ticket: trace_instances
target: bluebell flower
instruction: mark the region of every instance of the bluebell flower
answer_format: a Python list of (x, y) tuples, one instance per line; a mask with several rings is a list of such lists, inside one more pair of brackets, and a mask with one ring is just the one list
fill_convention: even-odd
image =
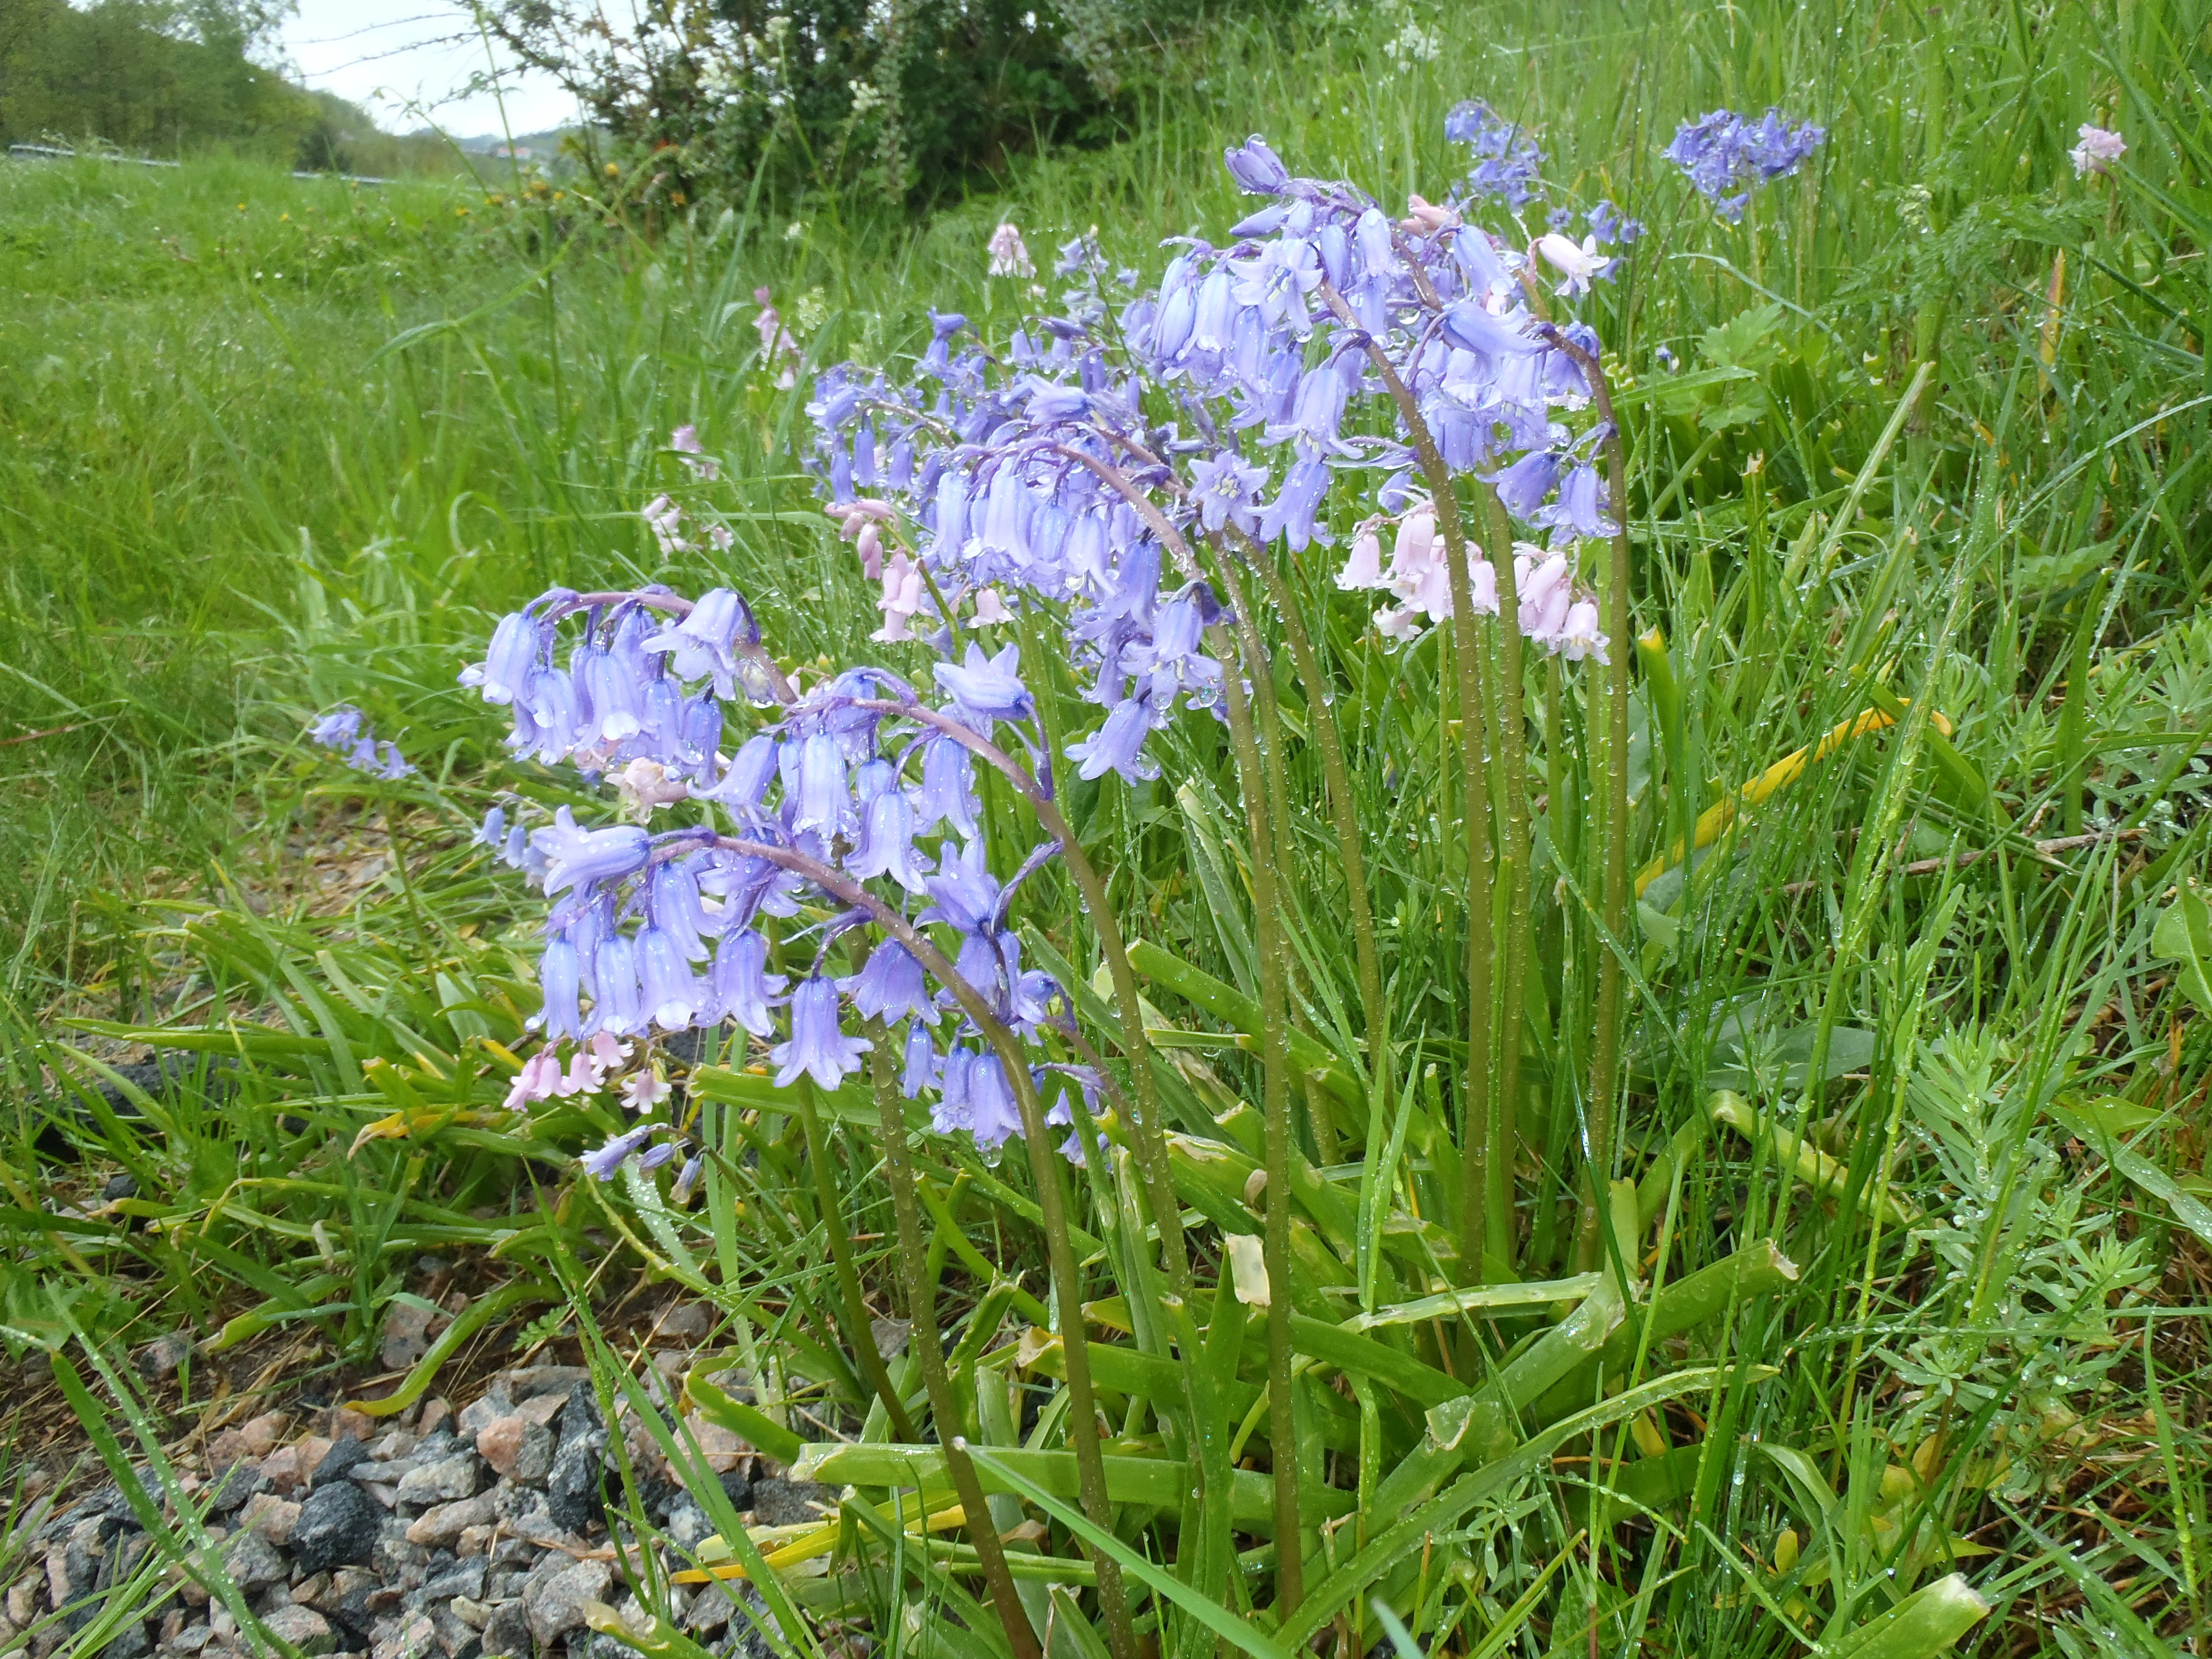
[(1143, 753), (1143, 745), (1151, 728), (1150, 711), (1142, 702), (1132, 696), (1114, 705), (1100, 730), (1089, 738), (1066, 745), (1065, 757), (1079, 763), (1079, 777), (1085, 781), (1095, 780), (1111, 769), (1132, 785), (1158, 777), (1160, 768)]
[(924, 370), (942, 375), (951, 370), (949, 341), (968, 325), (964, 314), (955, 313), (939, 313), (933, 309), (929, 313), (933, 333), (932, 342), (920, 365)]
[(967, 842), (957, 854), (941, 859), (938, 871), (926, 879), (925, 887), (933, 902), (917, 918), (921, 923), (944, 922), (964, 934), (980, 934), (989, 930), (999, 908), (1000, 887), (988, 868), (983, 842), (980, 839)]
[(794, 830), (813, 830), (827, 837), (848, 828), (854, 816), (848, 792), (844, 757), (836, 739), (824, 732), (805, 738), (798, 746), (798, 787), (793, 804), (792, 827)]
[(847, 870), (865, 879), (888, 875), (909, 892), (923, 892), (930, 861), (913, 845), (916, 830), (915, 808), (904, 792), (894, 787), (884, 789), (869, 802), (863, 817), (860, 843), (845, 860)]
[(790, 1041), (771, 1048), (769, 1059), (780, 1067), (775, 1078), (776, 1087), (788, 1087), (802, 1074), (810, 1076), (824, 1089), (837, 1089), (846, 1076), (860, 1069), (860, 1057), (872, 1047), (866, 1040), (845, 1036), (839, 1025), (839, 999), (834, 981), (815, 976), (802, 981), (792, 996)]
[(746, 740), (720, 780), (710, 788), (692, 791), (694, 797), (714, 800), (743, 817), (756, 815), (761, 808), (767, 786), (777, 775), (780, 746), (776, 738), (763, 732)]
[(653, 1145), (636, 1155), (635, 1164), (641, 1171), (648, 1171), (671, 1161), (678, 1147), (673, 1139), (665, 1139)]
[(1301, 550), (1316, 538), (1316, 517), (1331, 481), (1327, 465), (1316, 457), (1304, 457), (1292, 463), (1277, 499), (1263, 509), (1257, 526), (1261, 540), (1271, 541), (1279, 535), (1285, 537), (1293, 550)]
[(1440, 319), (1440, 331), (1448, 344), (1495, 360), (1510, 356), (1531, 355), (1542, 349), (1542, 343), (1525, 332), (1526, 313), (1516, 311), (1496, 314), (1475, 301), (1465, 301), (1447, 307)]
[(923, 740), (923, 775), (921, 787), (912, 799), (917, 819), (917, 833), (928, 833), (946, 823), (965, 839), (974, 839), (979, 833), (980, 803), (975, 791), (972, 763), (969, 751), (953, 738), (933, 732)]
[(916, 1019), (909, 1026), (904, 1053), (902, 1091), (904, 1097), (911, 1101), (927, 1090), (939, 1087), (943, 1075), (936, 1057), (928, 1025)]
[(605, 1030), (617, 1036), (630, 1036), (643, 1030), (647, 1023), (641, 1006), (636, 951), (629, 937), (612, 932), (600, 942), (593, 954), (592, 979), (595, 998), (590, 1024), (592, 1030)]
[(1018, 720), (1028, 718), (1035, 709), (1031, 696), (1018, 677), (1019, 645), (1012, 642), (988, 659), (980, 646), (970, 643), (963, 664), (938, 663), (932, 671), (939, 684), (951, 695), (963, 719), (988, 737), (997, 720)]
[(610, 1178), (638, 1149), (642, 1143), (653, 1133), (657, 1125), (648, 1121), (641, 1123), (609, 1140), (595, 1151), (583, 1155), (579, 1161), (593, 1179), (603, 1182)]
[(1573, 467), (1560, 483), (1556, 503), (1526, 516), (1534, 524), (1565, 529), (1579, 538), (1594, 538), (1613, 536), (1617, 527), (1606, 515), (1598, 473), (1594, 466), (1585, 464)]
[(770, 1000), (785, 988), (785, 976), (767, 973), (768, 946), (764, 936), (749, 928), (725, 934), (717, 951), (709, 977), (705, 1008), (710, 1024), (730, 1018), (756, 1036), (767, 1036), (775, 1029)]
[(565, 805), (556, 810), (554, 824), (537, 831), (532, 840), (549, 861), (545, 890), (549, 896), (575, 885), (580, 890), (624, 878), (644, 868), (650, 851), (650, 838), (641, 827), (623, 824), (586, 832), (575, 824), (572, 811)]
[(464, 669), (460, 677), (461, 684), (479, 687), (484, 701), (497, 704), (510, 704), (526, 687), (531, 672), (544, 647), (544, 627), (526, 611), (504, 616), (495, 628), (483, 662)]
[(1724, 221), (1740, 222), (1753, 190), (1771, 180), (1792, 174), (1824, 140), (1824, 129), (1808, 123), (1793, 124), (1778, 108), (1771, 107), (1757, 120), (1723, 109), (1711, 112), (1697, 121), (1683, 123), (1664, 152)]
[(1555, 451), (1538, 450), (1529, 453), (1487, 480), (1496, 486), (1498, 495), (1509, 512), (1524, 520), (1531, 520), (1550, 495), (1560, 474), (1565, 458)]
[(864, 1018), (879, 1018), (888, 1025), (908, 1016), (933, 1024), (939, 1016), (929, 995), (925, 973), (920, 963), (896, 940), (884, 940), (875, 946), (860, 972), (838, 981), (838, 989), (852, 1000), (854, 1008)]
[(580, 971), (576, 951), (568, 938), (556, 934), (549, 942), (539, 963), (538, 975), (543, 994), (543, 1006), (535, 1024), (540, 1025), (549, 1043), (565, 1038), (580, 1038), (584, 1035), (580, 1005)]
[(967, 1080), (967, 1126), (980, 1150), (989, 1151), (1023, 1133), (1018, 1108), (1001, 1059), (994, 1052), (977, 1055), (969, 1067)]
[(1587, 212), (1586, 220), (1588, 232), (1601, 244), (1630, 244), (1639, 239), (1645, 229), (1641, 222), (1624, 216), (1612, 200), (1601, 198)]
[(362, 710), (351, 705), (341, 703), (312, 721), (307, 732), (308, 739), (321, 746), (331, 749), (349, 748), (360, 738), (365, 717)]
[(1448, 140), (1468, 145), (1477, 162), (1468, 183), (1474, 194), (1500, 198), (1516, 211), (1534, 198), (1543, 154), (1516, 125), (1499, 118), (1481, 100), (1467, 100), (1454, 106), (1446, 115), (1445, 131)]
[(639, 932), (635, 946), (640, 969), (642, 1011), (648, 1020), (665, 1030), (684, 1030), (691, 1026), (702, 1000), (696, 979), (684, 962), (666, 930), (648, 925)]
[(1249, 194), (1280, 195), (1291, 183), (1288, 169), (1265, 140), (1255, 133), (1243, 145), (1224, 150), (1224, 162), (1234, 180)]

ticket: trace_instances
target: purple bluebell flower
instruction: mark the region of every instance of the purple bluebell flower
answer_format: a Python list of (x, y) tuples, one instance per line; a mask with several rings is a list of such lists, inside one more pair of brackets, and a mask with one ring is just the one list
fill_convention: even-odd
[(647, 1121), (614, 1137), (593, 1152), (582, 1155), (580, 1161), (588, 1174), (595, 1180), (604, 1182), (609, 1179), (659, 1127)]
[(879, 1018), (888, 1025), (908, 1016), (933, 1024), (939, 1016), (927, 991), (926, 976), (920, 963), (896, 940), (885, 940), (876, 945), (859, 973), (837, 981), (839, 990), (852, 1000), (854, 1008), (864, 1018)]
[(914, 795), (917, 833), (930, 833), (944, 823), (966, 839), (973, 840), (979, 833), (980, 803), (975, 791), (972, 763), (969, 751), (953, 738), (933, 732), (923, 741), (923, 775), (921, 788)]
[(1022, 1134), (1020, 1114), (1002, 1061), (994, 1052), (977, 1055), (969, 1068), (967, 1081), (967, 1126), (980, 1150), (990, 1151)]
[(1030, 694), (1018, 677), (1019, 644), (1012, 642), (988, 659), (980, 646), (969, 644), (963, 664), (937, 663), (933, 671), (938, 684), (951, 695), (962, 717), (988, 737), (997, 720), (1018, 720), (1028, 718), (1035, 708)]
[(641, 972), (642, 1011), (647, 1018), (665, 1030), (684, 1030), (692, 1024), (701, 1001), (700, 987), (668, 933), (659, 927), (648, 926), (640, 930), (635, 947)]
[(362, 710), (349, 704), (338, 704), (311, 723), (307, 732), (310, 741), (329, 749), (349, 749), (361, 737), (365, 717)]
[(635, 1156), (635, 1167), (641, 1171), (649, 1171), (672, 1160), (678, 1149), (678, 1144), (672, 1139), (665, 1139), (655, 1143)]
[(769, 1058), (781, 1068), (775, 1076), (776, 1087), (788, 1087), (802, 1074), (810, 1076), (823, 1088), (836, 1089), (846, 1076), (860, 1069), (860, 1057), (872, 1046), (865, 1039), (847, 1037), (839, 1027), (839, 997), (835, 981), (817, 976), (804, 981), (793, 994), (791, 1007), (791, 1039), (772, 1048)]
[(1448, 140), (1468, 145), (1477, 162), (1468, 183), (1474, 194), (1502, 198), (1509, 207), (1517, 210), (1534, 199), (1544, 153), (1515, 125), (1501, 118), (1480, 100), (1466, 100), (1454, 106), (1446, 115), (1445, 131)]
[(544, 627), (525, 611), (504, 616), (495, 628), (483, 662), (462, 670), (461, 684), (479, 687), (484, 701), (497, 704), (510, 704), (526, 686), (531, 672), (544, 646)]
[(694, 797), (714, 800), (744, 817), (758, 812), (768, 785), (777, 775), (780, 747), (777, 738), (763, 732), (746, 740), (719, 781), (710, 788), (693, 791)]
[(1526, 313), (1496, 313), (1472, 301), (1452, 304), (1441, 314), (1440, 329), (1445, 341), (1453, 346), (1493, 359), (1532, 354), (1542, 349), (1542, 343), (1525, 332)]
[(636, 951), (629, 937), (612, 932), (599, 943), (593, 955), (592, 975), (595, 1000), (590, 1024), (592, 1030), (605, 1030), (617, 1036), (630, 1036), (644, 1030), (647, 1022), (641, 1006)]
[(893, 787), (884, 789), (868, 803), (863, 820), (860, 843), (846, 860), (846, 868), (863, 879), (888, 875), (909, 892), (923, 892), (930, 861), (913, 845), (916, 830), (914, 805), (903, 791)]
[(1625, 216), (1610, 199), (1601, 198), (1587, 213), (1586, 221), (1588, 233), (1602, 245), (1634, 243), (1644, 234), (1644, 227), (1640, 221)]
[(1160, 768), (1143, 753), (1143, 744), (1151, 729), (1151, 713), (1143, 702), (1133, 697), (1120, 702), (1111, 709), (1100, 730), (1087, 738), (1067, 744), (1063, 753), (1079, 764), (1079, 777), (1085, 781), (1095, 780), (1111, 769), (1132, 785), (1158, 777)]
[(942, 859), (937, 872), (927, 878), (925, 887), (933, 902), (917, 918), (921, 923), (944, 922), (964, 934), (981, 934), (991, 927), (999, 908), (1001, 887), (988, 869), (983, 842), (980, 839), (966, 843), (958, 853)]
[(798, 747), (798, 785), (791, 827), (795, 830), (811, 830), (830, 836), (848, 827), (853, 817), (843, 754), (835, 737), (818, 732), (805, 739)]
[(565, 805), (556, 810), (554, 823), (534, 833), (533, 843), (548, 859), (546, 891), (550, 896), (574, 885), (584, 889), (624, 878), (644, 868), (650, 849), (650, 838), (641, 826), (622, 825), (587, 832), (577, 827), (571, 810)]
[(1288, 169), (1265, 140), (1255, 133), (1243, 145), (1224, 151), (1224, 164), (1240, 188), (1250, 194), (1280, 195), (1290, 185)]
[(1260, 539), (1269, 542), (1279, 534), (1285, 537), (1293, 550), (1301, 550), (1316, 538), (1316, 518), (1330, 483), (1329, 469), (1318, 457), (1303, 457), (1291, 465), (1278, 498), (1262, 510), (1258, 526)]
[(1773, 179), (1794, 173), (1825, 139), (1824, 129), (1808, 123), (1795, 124), (1771, 106), (1757, 120), (1723, 109), (1712, 112), (1695, 122), (1684, 122), (1664, 152), (1723, 220), (1732, 223), (1740, 221), (1753, 191)]
[(1531, 523), (1565, 529), (1579, 537), (1595, 538), (1612, 536), (1617, 528), (1606, 515), (1598, 472), (1594, 466), (1583, 463), (1571, 469), (1560, 483), (1556, 503), (1528, 516)]
[(1553, 490), (1566, 458), (1554, 451), (1537, 450), (1527, 454), (1487, 480), (1496, 486), (1498, 498), (1510, 512), (1524, 521), (1532, 520)]
[(726, 934), (718, 948), (710, 974), (703, 1012), (711, 1024), (731, 1018), (757, 1037), (769, 1036), (775, 1027), (770, 1000), (786, 987), (785, 976), (767, 973), (768, 946), (763, 935), (749, 928)]
[(902, 1093), (908, 1100), (917, 1098), (923, 1091), (939, 1086), (942, 1075), (934, 1051), (929, 1027), (919, 1019), (909, 1025), (904, 1052)]
[(538, 974), (544, 1001), (538, 1020), (549, 1043), (565, 1038), (580, 1039), (584, 1035), (580, 1005), (580, 970), (577, 952), (569, 939), (558, 933), (550, 939), (539, 963)]

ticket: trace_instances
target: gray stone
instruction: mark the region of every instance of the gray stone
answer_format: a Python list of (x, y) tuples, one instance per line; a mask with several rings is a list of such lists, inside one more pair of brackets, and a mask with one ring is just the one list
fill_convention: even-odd
[(833, 1488), (819, 1483), (768, 1480), (753, 1482), (750, 1495), (757, 1525), (789, 1525), (818, 1522), (836, 1512), (837, 1493)]
[(462, 1618), (447, 1603), (440, 1603), (430, 1608), (428, 1613), (440, 1649), (447, 1659), (477, 1659), (482, 1651), (480, 1633), (476, 1627)]
[(275, 1583), (289, 1582), (290, 1570), (273, 1546), (258, 1533), (248, 1529), (235, 1535), (224, 1548), (222, 1558), (224, 1570), (239, 1589), (250, 1595)]
[(507, 1600), (490, 1608), (482, 1632), (482, 1650), (485, 1656), (499, 1656), (505, 1659), (532, 1659), (534, 1651), (531, 1627), (521, 1600)]
[(298, 1565), (307, 1573), (368, 1563), (377, 1543), (382, 1517), (379, 1505), (350, 1480), (340, 1480), (326, 1484), (317, 1484), (303, 1504), (294, 1528), (292, 1546)]
[(172, 1331), (158, 1336), (137, 1354), (135, 1363), (141, 1374), (151, 1381), (175, 1373), (191, 1355), (192, 1339), (182, 1331)]
[(542, 1483), (550, 1472), (557, 1444), (551, 1431), (517, 1414), (495, 1419), (478, 1431), (475, 1443), (477, 1450), (495, 1474), (532, 1486)]
[(308, 1656), (331, 1654), (338, 1644), (330, 1623), (317, 1611), (302, 1605), (289, 1605), (265, 1615), (264, 1621), (270, 1632)]
[(592, 1560), (580, 1560), (543, 1576), (534, 1574), (524, 1590), (523, 1601), (531, 1634), (542, 1647), (585, 1626), (585, 1607), (587, 1602), (604, 1599), (613, 1577), (608, 1563)]
[(154, 1645), (143, 1620), (134, 1620), (125, 1623), (101, 1651), (101, 1659), (143, 1659), (152, 1651)]
[(456, 1597), (483, 1598), (489, 1564), (482, 1557), (455, 1563), (426, 1582), (420, 1593), (430, 1601), (448, 1600)]
[(206, 1623), (189, 1625), (164, 1644), (170, 1652), (187, 1656), (198, 1654), (213, 1640), (213, 1632)]

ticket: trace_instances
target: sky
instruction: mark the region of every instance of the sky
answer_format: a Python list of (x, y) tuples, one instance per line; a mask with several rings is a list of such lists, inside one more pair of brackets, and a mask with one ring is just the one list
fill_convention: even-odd
[(298, 0), (298, 12), (283, 29), (283, 49), (307, 87), (335, 93), (366, 108), (386, 131), (405, 132), (432, 124), (458, 138), (501, 132), (500, 101), (505, 100), (507, 129), (518, 135), (554, 128), (574, 119), (575, 102), (547, 76), (520, 74), (502, 54), (500, 99), (489, 91), (463, 94), (470, 76), (490, 65), (465, 7), (447, 0)]

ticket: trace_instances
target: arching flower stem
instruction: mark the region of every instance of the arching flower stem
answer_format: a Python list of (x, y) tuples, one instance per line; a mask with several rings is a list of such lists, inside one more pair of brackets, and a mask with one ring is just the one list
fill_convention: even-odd
[(880, 1018), (870, 1018), (864, 1026), (872, 1045), (868, 1069), (882, 1126), (883, 1146), (900, 1244), (898, 1261), (913, 1329), (910, 1346), (922, 1376), (940, 1445), (999, 1617), (1017, 1659), (1041, 1659), (1039, 1641), (1015, 1587), (978, 1477), (958, 1434), (960, 1418), (947, 1373), (936, 1311), (936, 1277), (927, 1270), (927, 1249), (921, 1228), (902, 1103), (891, 1066), (891, 1039)]
[[(919, 961), (928, 973), (948, 989), (998, 1056), (1013, 1092), (1035, 1181), (1060, 1325), (1079, 1492), (1087, 1518), (1103, 1529), (1113, 1524), (1098, 1436), (1097, 1404), (1088, 1358), (1079, 1274), (1069, 1234), (1060, 1164), (1021, 1044), (981, 994), (912, 923), (846, 873), (795, 849), (738, 837), (715, 836), (711, 844), (792, 871), (854, 909), (863, 911)], [(1091, 1553), (1098, 1594), (1114, 1659), (1139, 1659), (1118, 1565), (1109, 1555)]]
[[(1270, 1435), (1274, 1449), (1273, 1498), (1279, 1548), (1275, 1607), (1285, 1618), (1303, 1599), (1303, 1574), (1292, 1403), (1289, 1242), (1289, 1060), (1285, 965), (1275, 864), (1269, 850), (1273, 830), (1265, 766), (1240, 675), (1230, 667), (1223, 675), (1224, 701), (1241, 791), (1252, 821), (1253, 882), (1262, 1028), (1263, 1115), (1269, 1195), (1261, 1243), (1270, 1283), (1279, 1289), (1271, 1298), (1267, 1322)], [(1144, 492), (1116, 468), (1069, 446), (1050, 447), (1085, 465), (1128, 502), (1190, 578), (1205, 574), (1185, 538)], [(1225, 627), (1218, 622), (1205, 629), (1210, 649), (1226, 666), (1240, 658)], [(1228, 596), (1244, 628), (1251, 629), (1249, 610), (1232, 586)], [(1267, 674), (1265, 657), (1255, 655), (1245, 660), (1255, 680)]]

